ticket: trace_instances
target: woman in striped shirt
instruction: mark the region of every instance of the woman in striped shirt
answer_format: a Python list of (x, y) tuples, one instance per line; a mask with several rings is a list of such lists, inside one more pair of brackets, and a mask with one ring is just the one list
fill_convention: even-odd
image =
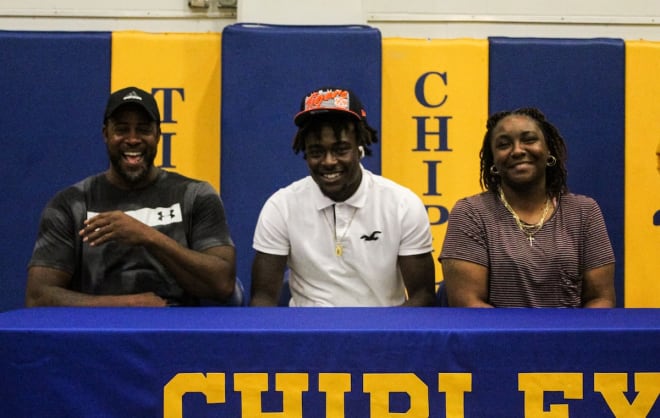
[(449, 305), (472, 307), (615, 307), (614, 274), (614, 255), (600, 208), (593, 198), (568, 192), (566, 181), (566, 146), (560, 133), (539, 110), (531, 108), (495, 113), (489, 118), (481, 152), (481, 184), (484, 192), (458, 201), (450, 214), (447, 232), (440, 257)]

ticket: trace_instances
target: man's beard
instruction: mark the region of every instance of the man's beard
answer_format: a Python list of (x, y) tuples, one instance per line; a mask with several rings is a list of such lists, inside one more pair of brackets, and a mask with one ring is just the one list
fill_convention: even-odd
[(110, 161), (115, 170), (120, 176), (125, 181), (129, 184), (135, 185), (140, 183), (147, 178), (152, 167), (155, 158), (155, 154), (148, 153), (143, 156), (143, 165), (140, 169), (134, 170), (127, 170), (123, 167), (121, 154), (118, 156), (110, 154)]

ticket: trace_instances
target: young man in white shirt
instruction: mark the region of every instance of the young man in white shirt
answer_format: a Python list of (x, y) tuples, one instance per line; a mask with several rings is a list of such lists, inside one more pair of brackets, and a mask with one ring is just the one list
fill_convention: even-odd
[(277, 306), (284, 275), (288, 267), (291, 296), (288, 306), (429, 306), (434, 304), (434, 262), (432, 256), (432, 241), (427, 213), (421, 199), (410, 190), (365, 169), (359, 160), (372, 152), (369, 147), (377, 141), (377, 132), (367, 124), (366, 112), (357, 96), (348, 89), (330, 87), (314, 90), (305, 96), (294, 119), (298, 129), (293, 146), (295, 153), (302, 152), (311, 174), (272, 194), (261, 210), (254, 237), (253, 246), (256, 252), (252, 268), (252, 287), (251, 306)]

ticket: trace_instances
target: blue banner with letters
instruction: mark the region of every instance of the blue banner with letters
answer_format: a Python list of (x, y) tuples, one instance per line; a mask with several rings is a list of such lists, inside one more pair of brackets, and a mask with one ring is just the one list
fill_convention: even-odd
[(388, 418), (405, 417), (499, 418), (545, 417), (562, 418), (660, 417), (660, 317), (657, 310), (456, 309), (386, 308), (252, 308), (92, 309), (43, 308), (0, 313), (0, 397), (3, 401), (2, 416), (17, 417), (206, 417)]

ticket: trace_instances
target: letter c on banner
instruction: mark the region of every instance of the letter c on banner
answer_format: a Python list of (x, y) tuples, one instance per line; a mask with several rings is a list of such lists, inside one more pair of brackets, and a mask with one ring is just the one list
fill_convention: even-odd
[(203, 393), (206, 397), (207, 403), (225, 403), (225, 373), (178, 373), (164, 386), (163, 397), (164, 418), (183, 418), (183, 398), (186, 393)]
[(447, 87), (447, 73), (433, 72), (428, 72), (421, 75), (415, 85), (415, 95), (418, 102), (422, 105), (429, 108), (436, 108), (441, 106), (447, 101), (448, 97), (445, 93), (440, 102), (436, 104), (432, 104), (427, 98), (425, 92), (427, 83), (427, 79), (432, 76), (438, 77), (442, 80), (442, 84)]

